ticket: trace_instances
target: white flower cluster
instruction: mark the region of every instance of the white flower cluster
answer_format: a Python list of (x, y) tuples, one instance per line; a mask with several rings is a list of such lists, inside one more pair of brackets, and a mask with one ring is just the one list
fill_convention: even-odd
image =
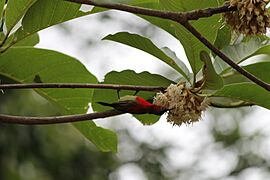
[(190, 89), (186, 87), (186, 83), (185, 82), (181, 82), (177, 84), (172, 84), (167, 88), (165, 93), (159, 93), (155, 96), (154, 100), (154, 104), (161, 106), (167, 109), (169, 109), (167, 120), (174, 125), (179, 125), (179, 127), (182, 123), (189, 124), (200, 120), (202, 112), (203, 111), (208, 107), (208, 103), (205, 97), (203, 97), (199, 96), (192, 92), (191, 91)]

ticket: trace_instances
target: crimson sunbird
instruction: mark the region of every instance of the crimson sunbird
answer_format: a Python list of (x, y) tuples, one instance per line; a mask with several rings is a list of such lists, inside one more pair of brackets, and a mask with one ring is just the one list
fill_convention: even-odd
[(109, 106), (114, 108), (115, 109), (124, 113), (139, 114), (150, 114), (161, 115), (165, 113), (168, 109), (165, 108), (160, 106), (155, 105), (147, 101), (141, 97), (137, 96), (133, 96), (127, 95), (128, 96), (124, 96), (119, 99), (118, 102), (111, 103), (101, 102), (96, 102), (98, 103), (105, 106)]

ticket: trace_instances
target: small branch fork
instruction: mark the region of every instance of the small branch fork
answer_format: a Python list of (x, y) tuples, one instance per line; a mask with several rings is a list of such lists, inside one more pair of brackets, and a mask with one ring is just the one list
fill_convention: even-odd
[[(137, 14), (152, 16), (170, 20), (177, 22), (182, 25), (191, 33), (225, 62), (237, 71), (255, 83), (262, 87), (268, 91), (270, 91), (270, 85), (264, 82), (242, 68), (218, 49), (210, 42), (199, 33), (188, 21), (191, 20), (196, 20), (200, 18), (209, 17), (215, 14), (227, 12), (236, 10), (236, 8), (231, 7), (227, 4), (220, 7), (211, 8), (195, 10), (187, 12), (177, 12), (163, 11), (139, 7), (131, 6), (123, 4), (115, 3), (101, 3), (97, 1), (91, 0), (64, 0), (67, 1), (72, 2), (80, 4), (86, 4), (106, 8), (129, 12)], [(74, 122), (97, 119), (102, 118), (119, 115), (124, 113), (114, 110), (110, 110), (108, 111), (91, 113), (89, 114), (84, 114), (64, 116), (46, 117), (28, 117), (16, 116), (4, 115), (0, 114), (0, 122), (8, 123), (21, 124), (33, 125), (38, 124), (50, 124), (61, 123)], [(0, 85), (0, 89), (13, 89), (36, 88), (101, 88), (110, 89), (125, 90), (148, 91), (152, 91), (154, 92), (163, 91), (166, 89), (163, 87), (135, 86), (123, 85), (95, 84), (76, 84), (72, 83), (67, 84), (45, 83), (39, 83), (35, 84), (4, 84)]]

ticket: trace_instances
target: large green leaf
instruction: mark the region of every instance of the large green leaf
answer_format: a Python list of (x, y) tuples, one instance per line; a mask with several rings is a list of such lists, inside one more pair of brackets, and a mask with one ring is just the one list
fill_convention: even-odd
[(97, 2), (102, 3), (106, 3), (115, 4), (116, 3), (127, 4), (133, 1), (134, 0), (100, 0)]
[[(5, 77), (13, 80), (19, 83), (31, 83), (36, 82), (43, 83), (48, 83), (52, 82), (57, 83), (96, 83), (97, 81), (95, 77), (90, 73), (87, 70), (78, 60), (69, 56), (54, 51), (27, 47), (20, 47), (16, 48), (12, 48), (0, 56), (0, 74)], [(36, 89), (36, 91), (58, 107), (59, 107), (63, 114), (72, 114), (85, 113), (88, 108), (88, 104), (92, 98), (93, 90), (85, 89)], [(96, 127), (93, 121), (86, 122), (74, 123), (75, 126), (91, 141), (102, 151), (116, 151), (116, 135), (109, 130)]]
[[(175, 62), (176, 58), (175, 59), (172, 58), (165, 53), (167, 52), (173, 55), (172, 52), (167, 48), (163, 51), (166, 51), (164, 52), (156, 46), (154, 45), (152, 41), (144, 37), (137, 34), (131, 34), (127, 32), (120, 32), (113, 35), (109, 35), (102, 39), (115, 41), (121, 43), (122, 43), (141, 50), (150, 54), (156, 57), (164, 62), (180, 73), (184, 77), (188, 80), (189, 80), (189, 72), (187, 68), (183, 62), (178, 62), (178, 64)], [(175, 54), (174, 55), (176, 57)]]
[[(250, 41), (243, 42), (233, 45), (226, 46), (222, 51), (225, 54), (236, 63), (240, 63), (247, 59), (248, 58), (254, 55), (256, 55), (256, 53), (263, 45), (263, 44), (260, 38), (254, 37), (249, 40)], [(218, 57), (216, 57), (214, 64), (214, 66), (218, 73), (225, 72), (223, 71), (227, 69), (231, 66), (228, 65), (222, 60)]]
[[(266, 83), (270, 83), (270, 78), (269, 74), (270, 70), (270, 62), (261, 62), (253, 64), (241, 67), (243, 68), (254, 75), (258, 78), (266, 82)], [(235, 91), (237, 91), (237, 88), (239, 84), (244, 83), (251, 83), (251, 81), (242, 75), (237, 72), (233, 70), (222, 75), (224, 81), (224, 85), (225, 83), (226, 85), (225, 91), (228, 88), (236, 87)], [(213, 99), (215, 104), (224, 107), (244, 106), (249, 104), (253, 104), (255, 102), (248, 100), (250, 99), (235, 97), (237, 96), (224, 96), (228, 98), (215, 98)], [(224, 94), (224, 89), (218, 92), (220, 96), (223, 92)], [(251, 96), (257, 96), (257, 93), (261, 93), (259, 92), (254, 92), (255, 94)], [(241, 93), (246, 94), (245, 90)], [(254, 88), (255, 90), (260, 88)], [(236, 86), (231, 86), (234, 85)]]
[(6, 18), (6, 24), (7, 32), (10, 32), (12, 29), (18, 22), (23, 16), (28, 9), (29, 8), (38, 0), (8, 0), (8, 2), (6, 10), (6, 15), (5, 20)]
[(204, 63), (205, 64), (203, 68), (203, 79), (204, 77), (203, 89), (215, 90), (219, 89), (223, 87), (223, 81), (221, 77), (217, 74), (214, 68), (210, 57), (208, 53), (204, 51), (203, 50), (200, 54), (200, 58)]
[(270, 92), (257, 85), (252, 83), (247, 82), (245, 83), (239, 83), (227, 85), (222, 88), (222, 89), (217, 91), (214, 95), (216, 97), (227, 97), (235, 99), (241, 100), (264, 107), (268, 109), (270, 109)]
[[(206, 47), (189, 32), (183, 27), (177, 23), (167, 20), (160, 20), (162, 19), (146, 16), (140, 16), (153, 24), (163, 29), (168, 32), (175, 37), (179, 39), (184, 48), (189, 61), (191, 66), (194, 73), (198, 72), (202, 66), (202, 62), (200, 60), (200, 51), (204, 50), (205, 51), (210, 52), (207, 47)], [(169, 2), (166, 0), (160, 0), (159, 3), (159, 9), (165, 10), (176, 11), (189, 11), (191, 10), (218, 6), (219, 2), (215, 0), (188, 1), (170, 0)], [(221, 24), (219, 21), (220, 17), (219, 14), (211, 17), (199, 19), (200, 20), (192, 21), (191, 23), (203, 36), (213, 43), (216, 38), (217, 32)]]
[(225, 25), (219, 29), (217, 35), (217, 37), (214, 44), (218, 49), (222, 49), (230, 44), (231, 40), (231, 28), (229, 26)]
[[(4, 8), (5, 2), (5, 0), (0, 0), (0, 17), (2, 18)], [(0, 30), (1, 32), (2, 30), (3, 29)]]
[(116, 133), (110, 130), (99, 127), (93, 122), (78, 122), (72, 124), (86, 137), (94, 144), (98, 147), (98, 149), (104, 152), (109, 152), (111, 151), (115, 153), (117, 152), (117, 146), (118, 142)]
[(32, 5), (26, 13), (22, 21), (22, 27), (15, 32), (16, 37), (16, 41), (19, 41), (24, 38), (43, 29), (75, 18), (89, 14), (91, 12), (84, 12), (80, 11), (80, 4), (72, 3), (67, 1), (59, 0), (39, 0), (34, 4)]
[[(243, 68), (249, 72), (254, 75), (258, 78), (268, 83), (270, 83), (270, 78), (269, 74), (270, 70), (270, 62), (258, 62), (260, 63), (256, 63), (241, 67)], [(241, 74), (234, 70), (223, 75), (223, 79), (225, 84), (229, 84), (245, 82), (250, 82), (250, 80), (245, 77)], [(269, 60), (267, 61), (270, 61), (270, 57)]]
[(21, 41), (20, 41), (14, 45), (17, 46), (34, 46), (39, 43), (39, 36), (36, 32), (35, 34), (33, 34), (30, 36), (29, 36)]
[(248, 57), (251, 57), (252, 56), (264, 54), (270, 56), (270, 45), (265, 45), (267, 46), (264, 46), (260, 48), (252, 54)]
[[(124, 70), (126, 71), (119, 72), (113, 71), (107, 74), (105, 77), (103, 84), (121, 84), (132, 85), (155, 86), (161, 86), (166, 87), (172, 83), (174, 83), (173, 82), (159, 75), (155, 74), (151, 74), (148, 72), (137, 73), (133, 71), (129, 70)], [(98, 104), (95, 102), (101, 102), (99, 101), (107, 102), (109, 103), (118, 101), (117, 92), (116, 90), (96, 89), (95, 88), (92, 104), (93, 109), (96, 111), (102, 111), (110, 109), (110, 107), (106, 107)], [(159, 118), (159, 116), (153, 115), (135, 115), (136, 118), (140, 120), (143, 124), (152, 124), (156, 122)], [(148, 100), (149, 99), (151, 100), (155, 94), (154, 92), (146, 92), (140, 91), (137, 95), (142, 97)], [(132, 91), (128, 91), (124, 90), (126, 91), (120, 91), (120, 96), (131, 95), (132, 95), (136, 92)]]

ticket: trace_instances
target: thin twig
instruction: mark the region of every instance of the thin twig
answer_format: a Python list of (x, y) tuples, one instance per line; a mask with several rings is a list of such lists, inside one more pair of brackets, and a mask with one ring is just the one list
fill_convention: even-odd
[(65, 0), (72, 2), (80, 4), (86, 4), (95, 6), (100, 7), (118, 10), (138, 14), (152, 16), (157, 17), (165, 19), (168, 19), (179, 22), (183, 22), (189, 20), (196, 20), (200, 18), (207, 17), (209, 17), (215, 14), (222, 13), (230, 11), (234, 11), (237, 9), (233, 7), (229, 7), (228, 3), (220, 7), (216, 7), (204, 9), (190, 11), (188, 12), (180, 12), (164, 11), (145, 8), (133, 6), (117, 3), (104, 3), (96, 1), (90, 0)]
[(104, 118), (118, 115), (123, 114), (122, 112), (115, 110), (107, 110), (109, 111), (98, 112), (86, 114), (69, 115), (65, 116), (44, 117), (34, 117), (16, 116), (6, 115), (0, 114), (0, 122), (5, 123), (16, 124), (35, 125), (55, 124), (64, 123), (76, 122), (83, 121), (92, 120), (100, 118)]
[(262, 87), (268, 91), (270, 91), (270, 85), (267, 83), (266, 83), (252, 74), (247, 71), (241, 67), (232, 60), (221, 51), (218, 49), (212, 44), (201, 34), (188, 22), (183, 22), (185, 23), (180, 23), (190, 32), (206, 46), (211, 50), (225, 62), (238, 72), (246, 77), (253, 82)]
[(158, 92), (163, 91), (167, 88), (166, 87), (154, 86), (144, 86), (128, 85), (108, 84), (101, 84), (75, 83), (31, 83), (27, 84), (0, 84), (0, 89), (4, 90), (5, 89), (16, 89), (43, 88), (92, 88), (107, 89), (126, 90), (143, 91), (147, 91)]

